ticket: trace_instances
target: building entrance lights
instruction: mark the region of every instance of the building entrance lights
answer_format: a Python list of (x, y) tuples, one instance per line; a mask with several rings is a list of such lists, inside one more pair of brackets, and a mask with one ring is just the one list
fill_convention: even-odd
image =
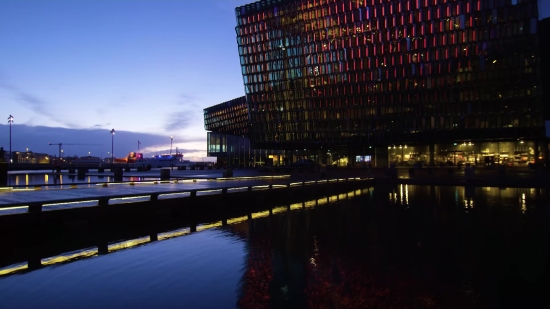
[(14, 117), (11, 115), (9, 115), (8, 120), (8, 122), (10, 126), (10, 147), (9, 162), (12, 163), (13, 163), (12, 160), (12, 125)]

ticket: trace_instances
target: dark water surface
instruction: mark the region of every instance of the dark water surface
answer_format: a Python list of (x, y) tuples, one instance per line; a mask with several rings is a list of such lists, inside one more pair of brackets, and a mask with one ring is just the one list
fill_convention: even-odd
[(46, 267), (33, 271), (0, 277), (0, 308), (547, 308), (546, 295), (548, 280), (548, 224), (549, 220), (548, 191), (537, 189), (516, 189), (413, 186), (403, 185), (360, 190), (291, 206), (275, 209), (273, 215), (207, 230), (86, 259)]

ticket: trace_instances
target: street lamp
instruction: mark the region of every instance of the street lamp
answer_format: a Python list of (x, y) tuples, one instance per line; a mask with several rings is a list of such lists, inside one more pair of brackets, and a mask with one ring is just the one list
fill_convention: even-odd
[(11, 114), (8, 118), (8, 122), (10, 125), (10, 153), (9, 157), (10, 163), (14, 163), (12, 161), (12, 125), (14, 117)]
[(171, 143), (170, 152), (170, 156), (172, 151), (172, 146), (173, 136), (170, 136)]
[(111, 159), (111, 168), (112, 168), (114, 161), (114, 139), (115, 129), (113, 128), (110, 132), (112, 135), (112, 142)]

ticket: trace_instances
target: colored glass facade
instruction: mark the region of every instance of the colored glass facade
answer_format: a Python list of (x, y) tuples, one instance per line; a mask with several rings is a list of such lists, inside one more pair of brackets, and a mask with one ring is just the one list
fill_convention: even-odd
[(228, 134), (237, 136), (248, 137), (250, 130), (250, 123), (248, 119), (248, 113), (246, 103), (246, 99), (244, 96), (229, 101), (218, 104), (208, 108), (204, 109), (204, 116), (205, 130)]
[(265, 0), (236, 8), (237, 26), (237, 39), (251, 127), (250, 138), (254, 148), (287, 149), (315, 149), (342, 146), (364, 150), (366, 145), (387, 149), (387, 145), (422, 145), (450, 142), (533, 139), (545, 139), (544, 111), (542, 103), (537, 0), (527, 0)]
[(217, 157), (217, 165), (222, 166), (243, 167), (249, 167), (261, 165), (280, 165), (283, 158), (281, 155), (282, 151), (277, 150), (257, 149), (252, 149), (249, 138), (250, 129), (250, 125), (245, 97), (244, 96), (204, 109), (204, 116), (205, 130), (212, 131), (207, 133), (207, 156)]

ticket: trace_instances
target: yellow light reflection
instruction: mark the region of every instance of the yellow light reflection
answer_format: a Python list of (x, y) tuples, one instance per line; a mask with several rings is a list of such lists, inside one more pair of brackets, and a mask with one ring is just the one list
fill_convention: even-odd
[(285, 206), (279, 206), (281, 207), (276, 207), (272, 209), (272, 212), (273, 214), (286, 212), (287, 211), (287, 207)]
[(522, 193), (521, 200), (521, 210), (523, 214), (525, 213), (527, 209), (526, 202), (526, 197), (525, 193)]
[(205, 230), (222, 226), (222, 221), (218, 221), (210, 224), (201, 225), (196, 227), (196, 232)]
[(172, 231), (173, 232), (159, 233), (157, 237), (159, 241), (176, 237), (178, 237), (190, 234), (190, 230), (188, 227), (187, 229)]
[(268, 210), (266, 211), (259, 212), (253, 213), (251, 215), (253, 220), (254, 219), (255, 219), (269, 216), (269, 212)]
[(28, 264), (23, 264), (25, 265), (21, 265), (8, 268), (0, 270), (0, 276), (2, 276), (10, 274), (27, 269), (28, 268)]
[(473, 208), (473, 200), (471, 199), (465, 199), (464, 202), (464, 207), (468, 209), (469, 208)]
[(43, 183), (48, 184), (49, 182), (49, 175), (47, 174), (44, 175), (45, 177), (44, 181), (46, 181)]
[(117, 251), (123, 249), (134, 247), (145, 243), (150, 242), (150, 236), (140, 238), (122, 242), (121, 243), (113, 244), (108, 246), (108, 251), (111, 252)]
[(260, 189), (264, 188), (264, 189), (269, 187), (269, 185), (263, 185), (259, 186), (253, 186), (252, 188), (254, 189), (259, 188)]
[[(41, 261), (44, 266), (66, 262), (77, 259), (92, 257), (98, 254), (97, 248), (84, 251), (68, 255), (62, 255), (44, 259)], [(350, 192), (315, 200), (311, 200), (304, 202), (306, 208), (314, 207), (317, 205), (322, 205), (326, 204), (330, 201), (334, 201), (338, 198), (343, 199), (348, 199), (350, 194), (359, 195), (370, 192), (368, 188), (367, 189), (351, 191)], [(134, 247), (151, 242), (150, 236), (148, 236), (113, 244), (108, 246), (108, 251), (113, 252)], [(162, 240), (183, 236), (190, 234), (190, 228), (182, 229), (158, 234), (157, 239)], [(0, 270), (0, 276), (11, 274), (28, 268), (28, 264), (24, 264)], [(197, 232), (222, 226), (222, 221), (218, 221), (213, 223), (197, 226)], [(227, 219), (227, 224), (234, 224), (247, 221), (249, 216), (243, 216), (234, 218)], [(269, 209), (251, 214), (252, 219), (260, 218), (269, 216)], [(288, 212), (287, 206), (280, 206), (272, 209), (273, 214)], [(49, 204), (43, 206), (48, 206), (89, 202), (97, 202), (97, 200), (87, 200), (89, 201), (69, 202), (65, 203)], [(290, 205), (290, 210), (297, 210), (302, 208), (303, 203), (295, 203)], [(522, 211), (526, 210), (525, 201), (525, 193), (522, 196)], [(390, 194), (390, 198), (396, 198), (396, 194)], [(405, 187), (406, 197), (409, 188)], [(473, 201), (471, 201), (471, 206), (473, 206)], [(130, 198), (120, 198), (123, 199), (132, 199)], [(165, 194), (169, 196), (174, 194)], [(149, 196), (140, 196), (144, 198)]]
[(41, 264), (44, 266), (56, 264), (70, 261), (75, 259), (86, 258), (94, 256), (98, 254), (98, 250), (96, 249), (90, 249), (92, 250), (88, 250), (70, 255), (63, 255), (42, 259)]
[(232, 224), (246, 221), (247, 219), (248, 221), (248, 217), (246, 216), (241, 216), (243, 217), (239, 217), (230, 219), (227, 220), (227, 224)]
[(29, 184), (29, 176), (27, 173), (25, 176), (25, 185), (28, 186)]

